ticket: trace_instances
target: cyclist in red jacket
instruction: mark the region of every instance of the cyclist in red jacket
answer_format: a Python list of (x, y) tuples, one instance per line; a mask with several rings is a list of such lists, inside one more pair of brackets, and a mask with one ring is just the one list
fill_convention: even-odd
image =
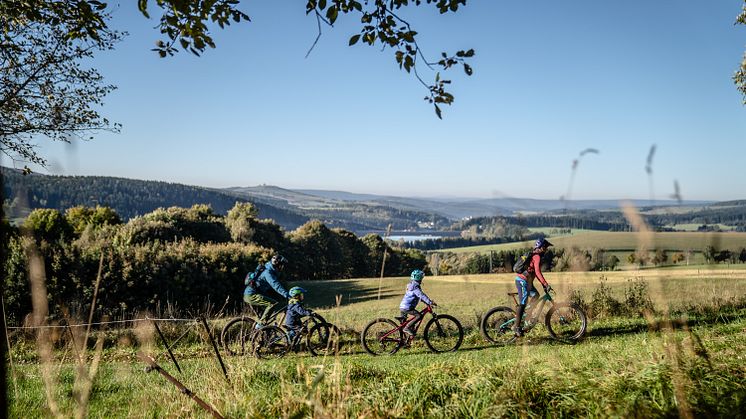
[(518, 292), (518, 299), (519, 303), (514, 326), (514, 332), (517, 337), (523, 336), (523, 331), (521, 325), (521, 321), (530, 295), (532, 300), (539, 296), (533, 285), (533, 281), (534, 277), (538, 278), (544, 289), (545, 293), (549, 293), (552, 289), (544, 277), (541, 271), (541, 257), (552, 244), (544, 238), (540, 238), (535, 242), (534, 247), (529, 256), (531, 261), (525, 265), (526, 269), (518, 274), (515, 280)]

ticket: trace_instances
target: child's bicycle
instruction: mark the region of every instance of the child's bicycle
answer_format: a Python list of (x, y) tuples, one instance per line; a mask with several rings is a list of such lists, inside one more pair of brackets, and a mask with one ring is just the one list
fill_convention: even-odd
[[(250, 348), (251, 341), (253, 336), (257, 330), (255, 326), (260, 316), (254, 306), (248, 306), (253, 313), (253, 316), (243, 315), (232, 319), (222, 328), (220, 336), (220, 341), (227, 354), (232, 355), (242, 355), (251, 353)], [(281, 309), (273, 311), (270, 315), (267, 324), (270, 325), (283, 324), (287, 307), (285, 304)], [(313, 313), (310, 317), (311, 327), (316, 324), (326, 323), (326, 320), (319, 314)]]
[[(391, 319), (383, 318), (375, 319), (366, 325), (361, 336), (362, 347), (371, 355), (393, 354), (403, 347), (410, 345), (414, 336), (408, 336), (403, 331), (406, 326), (413, 322), (415, 318), (409, 319), (405, 316), (397, 316), (398, 324)], [(425, 326), (423, 335), (428, 348), (435, 353), (454, 351), (460, 347), (464, 336), (463, 328), (457, 319), (449, 315), (436, 314), (430, 305), (420, 312), (421, 318), (414, 326), (415, 333), (424, 319), (425, 314), (431, 313), (432, 317)]]
[(283, 327), (272, 325), (265, 326), (257, 330), (251, 338), (251, 353), (258, 358), (278, 358), (283, 356), (291, 350), (299, 352), (305, 337), (305, 346), (312, 355), (317, 356), (330, 354), (334, 355), (338, 353), (340, 346), (341, 333), (337, 327), (332, 324), (324, 322), (316, 322), (312, 315), (303, 320), (301, 327), (294, 334), (291, 339), (287, 330)]
[[(549, 302), (551, 306), (544, 317), (544, 323), (551, 337), (562, 342), (570, 343), (580, 340), (585, 334), (587, 326), (587, 317), (581, 308), (571, 303), (555, 303), (549, 292), (534, 300), (526, 308), (523, 318), (523, 333), (530, 331), (541, 319), (545, 304)], [(516, 313), (512, 308), (502, 306), (490, 309), (482, 319), (480, 326), (481, 332), (485, 339), (498, 345), (504, 345), (512, 343), (516, 338), (513, 328), (515, 321)], [(513, 297), (516, 307), (518, 304), (516, 297), (518, 293), (507, 293)]]

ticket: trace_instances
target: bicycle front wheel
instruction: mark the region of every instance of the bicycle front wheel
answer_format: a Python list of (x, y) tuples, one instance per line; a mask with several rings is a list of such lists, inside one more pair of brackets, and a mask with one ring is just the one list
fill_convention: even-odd
[(487, 312), (487, 313), (482, 319), (480, 326), (480, 330), (484, 338), (490, 342), (500, 346), (506, 345), (512, 343), (516, 338), (512, 329), (515, 322), (516, 313), (510, 307), (495, 307)]
[(364, 349), (372, 355), (392, 354), (398, 351), (404, 344), (404, 336), (402, 331), (395, 322), (389, 319), (379, 318), (371, 322), (365, 327), (361, 336), (361, 342)]
[(252, 352), (254, 356), (261, 359), (278, 358), (284, 356), (290, 349), (290, 342), (284, 330), (276, 326), (265, 326), (255, 332), (251, 342)]
[(341, 333), (337, 327), (329, 323), (318, 323), (311, 327), (307, 335), (307, 346), (310, 353), (315, 356), (326, 355), (335, 355), (338, 353), (341, 343)]
[(424, 338), (427, 345), (432, 351), (437, 353), (453, 351), (457, 350), (462, 343), (464, 334), (463, 329), (459, 321), (454, 317), (447, 315), (440, 315), (434, 317), (426, 324), (424, 332)]
[(254, 332), (256, 321), (252, 318), (243, 316), (232, 320), (225, 325), (221, 331), (220, 340), (225, 351), (230, 355), (244, 355), (248, 349), (247, 347), (250, 343), (252, 333)]
[(561, 303), (553, 306), (547, 313), (545, 319), (545, 324), (552, 338), (569, 343), (574, 342), (582, 338), (585, 334), (587, 327), (587, 319), (585, 314), (582, 309), (575, 305), (567, 303)]

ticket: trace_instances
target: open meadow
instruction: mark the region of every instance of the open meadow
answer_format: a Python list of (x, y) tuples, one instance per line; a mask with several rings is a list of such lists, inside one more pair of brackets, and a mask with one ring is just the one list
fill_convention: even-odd
[[(690, 251), (700, 253), (710, 244), (717, 249), (729, 249), (735, 251), (746, 246), (746, 233), (736, 232), (713, 232), (709, 233), (695, 232), (656, 232), (651, 238), (649, 245), (651, 250), (656, 249), (685, 252)], [(632, 252), (640, 247), (640, 234), (636, 232), (620, 232), (585, 230), (574, 230), (573, 234), (564, 236), (550, 237), (551, 242), (557, 247), (562, 248), (576, 247), (581, 249), (598, 248), (610, 251), (621, 251)], [(470, 252), (485, 253), (491, 251), (510, 250), (530, 247), (533, 241), (462, 247), (442, 250), (455, 253)], [(546, 232), (546, 229), (531, 229), (537, 231)]]
[[(573, 416), (618, 417), (705, 416), (738, 417), (746, 410), (746, 269), (714, 269), (705, 267), (616, 272), (550, 273), (548, 278), (557, 291), (558, 301), (571, 297), (593, 315), (585, 340), (572, 346), (552, 341), (542, 324), (515, 344), (505, 347), (489, 346), (477, 331), (478, 318), (491, 306), (512, 305), (506, 293), (514, 290), (511, 274), (427, 277), (422, 288), (441, 305), (438, 311), (458, 317), (466, 330), (464, 343), (458, 352), (432, 355), (420, 341), (392, 356), (371, 357), (361, 349), (357, 333), (373, 318), (394, 316), (406, 283), (405, 278), (386, 278), (380, 284), (378, 279), (304, 282), (309, 304), (344, 331), (342, 354), (324, 358), (292, 353), (279, 360), (260, 360), (250, 357), (225, 357), (229, 381), (224, 376), (204, 336), (184, 340), (173, 347), (183, 373), (178, 373), (152, 330), (144, 326), (106, 340), (87, 407), (90, 417), (208, 417), (206, 412), (155, 372), (146, 373), (136, 355), (140, 351), (154, 354), (161, 366), (226, 417), (554, 417)], [(49, 398), (45, 395), (44, 374), (36, 356), (34, 342), (14, 336), (13, 369), (8, 382), (11, 417), (49, 417), (50, 398), (64, 417), (72, 415), (78, 404), (74, 353), (69, 347), (58, 345), (52, 361), (45, 364), (50, 376)], [(186, 326), (163, 327), (172, 342)], [(225, 321), (216, 318), (212, 326), (218, 330)]]

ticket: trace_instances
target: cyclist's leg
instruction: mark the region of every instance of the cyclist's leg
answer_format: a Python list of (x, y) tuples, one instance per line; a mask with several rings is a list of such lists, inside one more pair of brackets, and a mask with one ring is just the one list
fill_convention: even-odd
[(405, 317), (410, 315), (414, 316), (412, 320), (404, 327), (404, 332), (410, 335), (414, 335), (414, 327), (420, 320), (422, 316), (417, 310), (401, 310), (401, 315)]
[(518, 276), (517, 276), (515, 280), (518, 293), (518, 306), (517, 311), (513, 329), (517, 336), (521, 336), (523, 332), (522, 331), (521, 320), (523, 316), (529, 295), (529, 286), (526, 280)]
[(260, 315), (258, 323), (264, 325), (266, 322), (267, 317), (271, 309), (277, 302), (274, 300), (260, 294), (253, 294), (245, 296), (245, 301), (249, 304), (255, 306), (264, 307), (264, 312)]

